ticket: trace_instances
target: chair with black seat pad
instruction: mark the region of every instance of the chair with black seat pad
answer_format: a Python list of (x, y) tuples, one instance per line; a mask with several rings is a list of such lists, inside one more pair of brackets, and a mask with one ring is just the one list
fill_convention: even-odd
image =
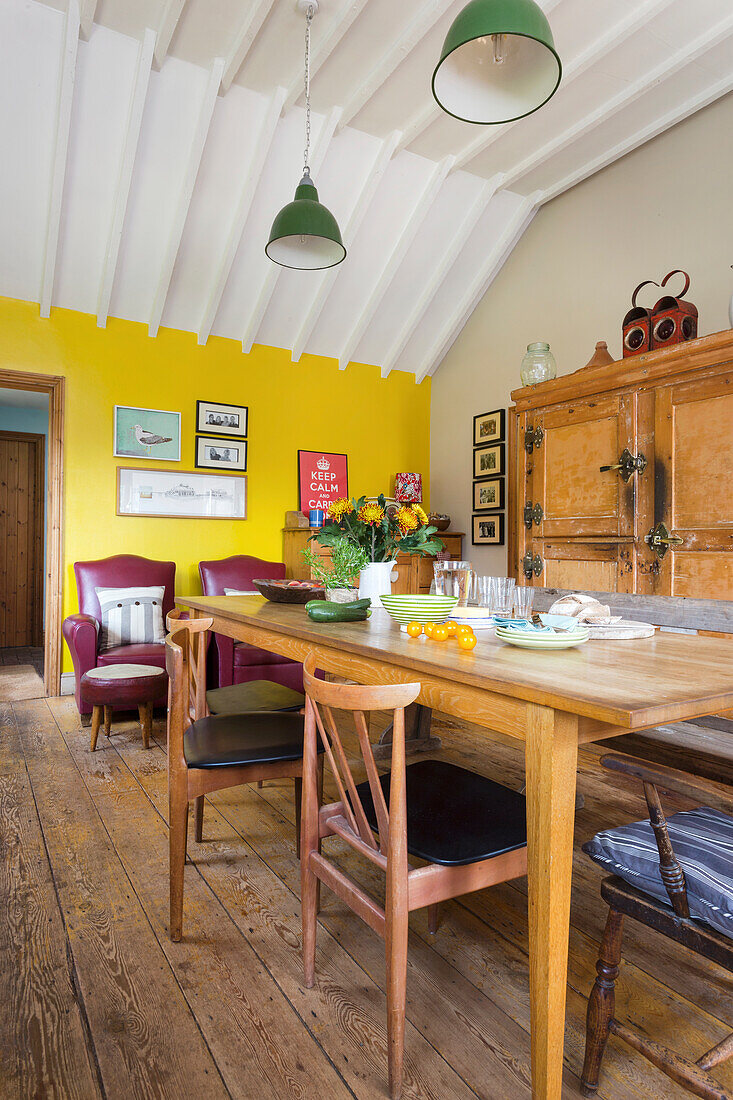
[[(629, 917), (733, 972), (733, 788), (657, 764), (614, 754), (602, 757), (601, 763), (608, 769), (642, 781), (650, 819), (602, 831), (583, 846), (583, 851), (612, 875), (601, 882), (601, 897), (610, 906), (597, 966), (597, 976), (588, 1002), (585, 1057), (581, 1078), (582, 1093), (591, 1097), (598, 1089), (601, 1064), (610, 1034), (619, 1037), (674, 1081), (704, 1100), (732, 1100), (733, 1094), (713, 1077), (710, 1070), (733, 1056), (733, 1033), (728, 1035), (694, 1062), (615, 1018), (615, 984), (619, 971), (624, 920)], [(658, 788), (704, 804), (665, 819)]]
[[(473, 772), (445, 762), (425, 761), (405, 766), (405, 709), (420, 694), (420, 683), (373, 686), (326, 683), (314, 676), (315, 659), (310, 655), (303, 666), (306, 702), (301, 853), (301, 880), (305, 985), (314, 986), (319, 882), (325, 884), (386, 941), (389, 1086), (392, 1098), (400, 1097), (403, 1076), (408, 926), (409, 911), (425, 907), (433, 918), (440, 902), (527, 874), (525, 797)], [(319, 850), (320, 839), (336, 835), (386, 875), (386, 903), (384, 908)], [(369, 738), (366, 711), (393, 710), (393, 736), (390, 774), (379, 776)], [(352, 713), (367, 780), (356, 785), (336, 723), (333, 708)], [(323, 748), (340, 796), (337, 802), (321, 807), (318, 792), (318, 748)], [(424, 866), (409, 868), (408, 853), (427, 862)]]
[[(167, 670), (169, 675), (168, 750), (170, 892), (170, 935), (173, 942), (181, 939), (189, 802), (195, 802), (196, 841), (202, 840), (203, 796), (217, 790), (272, 778), (293, 778), (295, 782), (296, 850), (299, 854), (301, 786), (302, 781), (303, 717), (300, 712), (288, 711), (212, 715), (206, 712), (206, 668), (207, 634), (214, 621), (210, 618), (188, 620), (174, 617), (169, 620), (170, 631), (165, 641)], [(320, 790), (322, 776), (316, 763), (316, 782)]]

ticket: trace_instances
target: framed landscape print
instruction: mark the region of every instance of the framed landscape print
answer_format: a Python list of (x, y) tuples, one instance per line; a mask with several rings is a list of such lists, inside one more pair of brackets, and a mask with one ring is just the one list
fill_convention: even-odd
[(491, 516), (473, 515), (472, 520), (472, 542), (473, 546), (488, 545), (504, 545), (504, 513)]
[(227, 471), (245, 472), (247, 468), (247, 442), (243, 440), (230, 441), (208, 436), (197, 436), (196, 441), (195, 467), (213, 469), (221, 472)]
[(181, 433), (180, 423), (182, 415), (178, 412), (124, 406), (114, 406), (114, 457), (150, 459), (165, 461), (180, 461)]
[(199, 400), (197, 403), (196, 432), (245, 438), (248, 433), (248, 407), (210, 402)]
[(473, 417), (474, 431), (473, 445), (477, 446), (488, 443), (503, 441), (505, 437), (505, 424), (506, 412), (503, 408), (495, 411)]
[(505, 444), (501, 442), (476, 448), (473, 453), (474, 457), (474, 479), (482, 479), (499, 476), (505, 473)]
[(246, 477), (234, 477), (174, 470), (157, 470), (117, 467), (117, 514), (174, 518), (201, 518), (246, 519)]
[(472, 483), (474, 495), (473, 506), (473, 511), (493, 511), (503, 509), (505, 505), (505, 483), (503, 478), (495, 478)]

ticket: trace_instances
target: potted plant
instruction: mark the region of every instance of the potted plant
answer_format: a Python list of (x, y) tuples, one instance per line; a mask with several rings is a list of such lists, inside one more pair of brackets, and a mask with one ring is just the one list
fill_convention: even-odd
[(327, 600), (340, 603), (345, 603), (356, 599), (360, 572), (368, 564), (368, 555), (363, 547), (347, 539), (340, 539), (332, 548), (329, 560), (317, 555), (309, 548), (305, 548), (301, 553), (311, 570), (311, 577), (325, 587)]
[(365, 496), (353, 500), (339, 499), (328, 506), (326, 524), (310, 539), (333, 549), (345, 542), (362, 550), (366, 555), (366, 562), (360, 570), (359, 585), (359, 598), (370, 597), (375, 606), (381, 606), (380, 595), (391, 593), (391, 576), (398, 553), (433, 555), (443, 549), (443, 543), (436, 535), (436, 527), (429, 524), (428, 517), (420, 505), (414, 504), (387, 509), (384, 495), (380, 494), (376, 499), (367, 500)]

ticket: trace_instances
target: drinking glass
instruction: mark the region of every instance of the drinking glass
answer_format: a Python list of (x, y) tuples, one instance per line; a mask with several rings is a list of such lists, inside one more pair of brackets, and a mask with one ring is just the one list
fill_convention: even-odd
[(514, 579), (502, 577), (494, 578), (494, 605), (493, 610), (496, 615), (507, 616), (511, 616), (513, 599), (513, 592), (515, 587), (515, 583)]
[(480, 607), (493, 610), (495, 599), (495, 590), (494, 583), (497, 578), (490, 576), (481, 576), (477, 575), (474, 577), (473, 596), (474, 602)]
[(471, 588), (471, 581), (473, 570), (471, 563), (467, 561), (442, 561), (434, 563), (434, 571), (436, 594), (459, 597), (457, 606), (463, 607), (467, 606)]
[(534, 592), (534, 588), (530, 586), (515, 586), (513, 593), (514, 612), (516, 617), (531, 620), (533, 606)]

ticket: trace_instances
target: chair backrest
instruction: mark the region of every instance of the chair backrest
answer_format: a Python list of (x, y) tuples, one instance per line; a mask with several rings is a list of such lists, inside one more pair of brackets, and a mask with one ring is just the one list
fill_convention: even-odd
[(169, 632), (165, 639), (166, 651), (166, 667), (169, 678), (168, 705), (168, 761), (169, 770), (179, 767), (186, 767), (183, 751), (183, 734), (191, 723), (206, 715), (206, 667), (207, 633), (213, 622), (212, 618), (184, 619), (179, 609), (173, 609), (166, 618), (166, 625)]
[(278, 562), (273, 562), (246, 555), (236, 555), (225, 559), (199, 562), (199, 570), (204, 594), (208, 596), (225, 595), (225, 588), (254, 591), (253, 578), (284, 579), (286, 574), (285, 564)]
[(80, 612), (100, 620), (101, 612), (95, 587), (117, 588), (161, 586), (165, 588), (162, 611), (164, 616), (173, 610), (175, 601), (175, 562), (159, 561), (134, 555), (122, 554), (94, 561), (75, 562), (74, 567), (76, 578)]
[[(344, 816), (356, 836), (370, 848), (376, 851), (377, 846), (358, 793), (333, 713), (333, 708), (352, 712), (377, 819), (379, 838), (379, 850), (384, 856), (390, 848), (390, 822), (395, 823), (403, 831), (406, 827), (405, 776), (405, 707), (415, 701), (421, 689), (420, 683), (371, 686), (328, 683), (315, 676), (315, 658), (311, 653), (303, 664), (303, 679), (306, 696), (306, 755), (308, 755), (307, 738), (319, 735), (344, 808)], [(394, 711), (390, 797), (389, 810), (386, 805), (371, 745), (365, 712), (390, 710)]]

